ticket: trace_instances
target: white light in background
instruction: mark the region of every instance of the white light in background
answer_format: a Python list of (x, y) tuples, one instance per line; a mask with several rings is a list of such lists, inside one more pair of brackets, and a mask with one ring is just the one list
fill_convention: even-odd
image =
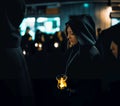
[(26, 55), (26, 51), (24, 50), (23, 49), (23, 54)]
[(36, 21), (37, 22), (36, 25), (37, 27), (36, 28), (40, 30), (42, 32), (49, 34), (53, 34), (57, 31), (60, 31), (60, 17), (38, 17)]
[(114, 18), (112, 18), (112, 26), (120, 22), (120, 19)]
[(39, 23), (47, 21), (47, 18), (43, 17), (39, 17), (37, 20), (38, 24)]
[(46, 29), (48, 33), (50, 33), (52, 29), (52, 22), (50, 21), (48, 21), (44, 23), (45, 29)]
[(59, 47), (59, 43), (57, 42), (55, 42), (54, 45), (55, 48), (58, 48)]

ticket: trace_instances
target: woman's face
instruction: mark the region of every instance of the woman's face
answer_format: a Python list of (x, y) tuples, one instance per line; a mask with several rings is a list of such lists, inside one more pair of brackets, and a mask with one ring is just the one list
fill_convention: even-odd
[(69, 42), (69, 46), (71, 47), (77, 44), (78, 40), (76, 36), (73, 32), (70, 26), (68, 26), (67, 29), (67, 38)]
[(112, 40), (110, 47), (111, 50), (113, 54), (117, 59), (118, 56), (118, 45), (113, 41)]

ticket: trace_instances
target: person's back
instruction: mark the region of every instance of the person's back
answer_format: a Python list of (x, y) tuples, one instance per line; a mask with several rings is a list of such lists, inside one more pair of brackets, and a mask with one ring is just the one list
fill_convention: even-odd
[(1, 37), (0, 42), (0, 69), (1, 67), (0, 76), (0, 95), (1, 99), (0, 101), (0, 105), (4, 105), (2, 104), (3, 102), (5, 106), (6, 105), (19, 106), (28, 106), (26, 105), (32, 106), (33, 93), (32, 88), (30, 76), (27, 68), (25, 59), (22, 52), (20, 44), (21, 42), (21, 38), (20, 34), (18, 30), (19, 26), (22, 21), (24, 17), (25, 11), (25, 4), (24, 0), (13, 0), (8, 3), (5, 3), (8, 1), (2, 1), (0, 4), (0, 33)]

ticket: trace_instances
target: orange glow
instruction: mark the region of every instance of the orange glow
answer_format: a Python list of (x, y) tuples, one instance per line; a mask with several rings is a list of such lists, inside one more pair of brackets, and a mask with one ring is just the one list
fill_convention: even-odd
[(58, 89), (62, 90), (67, 87), (67, 82), (66, 84), (67, 77), (68, 76), (64, 75), (60, 77), (58, 77), (56, 78), (58, 82), (57, 85)]

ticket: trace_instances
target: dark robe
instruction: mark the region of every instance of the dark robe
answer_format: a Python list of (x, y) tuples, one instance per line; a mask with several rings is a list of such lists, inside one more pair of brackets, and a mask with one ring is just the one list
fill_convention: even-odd
[(13, 0), (9, 2), (8, 1), (4, 1), (0, 3), (0, 44), (0, 99), (0, 104), (3, 105), (22, 106), (32, 106), (33, 104), (33, 93), (31, 80), (30, 75), (28, 71), (27, 65), (23, 54), (21, 48), (20, 44), (21, 42), (21, 37), (19, 31), (18, 31), (20, 23), (21, 23), (24, 17), (25, 11), (25, 4), (24, 0)]
[[(119, 98), (120, 92), (120, 63), (120, 23), (117, 24), (106, 29), (101, 32), (101, 35), (100, 33), (96, 46), (97, 44), (97, 47), (102, 55), (103, 59), (103, 64), (102, 62), (104, 69), (103, 67), (104, 73), (104, 78), (103, 83), (104, 81), (103, 85), (104, 84), (103, 86), (104, 90), (104, 101), (105, 101), (107, 105), (120, 105), (119, 101), (120, 97)], [(118, 46), (118, 56), (116, 59), (115, 56), (113, 54), (111, 49), (110, 48), (111, 43), (112, 41), (116, 43)]]
[(96, 105), (97, 101), (100, 96), (101, 88), (101, 69), (100, 71), (101, 56), (98, 50), (95, 46), (96, 41), (95, 36), (95, 26), (94, 22), (90, 16), (88, 15), (80, 15), (82, 16), (75, 18), (77, 19), (71, 19), (65, 24), (70, 26), (73, 32), (77, 37), (78, 39), (78, 43), (72, 47), (67, 49), (66, 53), (65, 54), (65, 58), (66, 70), (65, 68), (63, 74), (65, 74), (68, 76), (67, 83), (68, 84), (67, 88), (59, 93), (59, 95), (63, 95), (62, 94), (65, 96), (61, 96), (63, 101), (67, 104), (71, 106), (91, 106)]

